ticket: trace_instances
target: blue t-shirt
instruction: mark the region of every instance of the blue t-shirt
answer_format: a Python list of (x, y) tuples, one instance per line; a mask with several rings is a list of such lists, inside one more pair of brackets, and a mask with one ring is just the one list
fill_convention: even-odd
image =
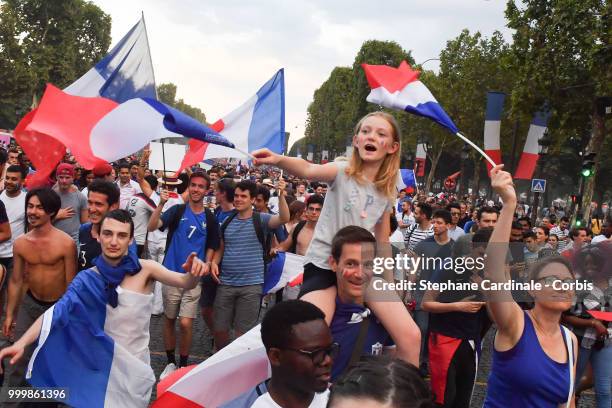
[[(169, 244), (162, 264), (171, 271), (184, 272), (182, 266), (191, 252), (195, 252), (200, 259), (205, 259), (205, 250), (207, 243), (207, 237), (208, 233), (206, 217), (206, 211), (196, 214), (193, 213), (189, 205), (187, 205)], [(178, 206), (174, 206), (161, 215), (162, 225), (161, 230), (165, 230), (172, 220), (176, 215)]]
[[(364, 312), (369, 311), (364, 305), (343, 303), (338, 296), (336, 299), (336, 309), (330, 327), (333, 339), (336, 342), (340, 345), (339, 352), (333, 363), (331, 377), (332, 382), (336, 380), (346, 369), (353, 353), (353, 349), (359, 336), (362, 319), (361, 317)], [(370, 314), (370, 320), (366, 337), (363, 348), (362, 355), (381, 355), (383, 347), (388, 346), (393, 344), (391, 337), (382, 324), (373, 314)]]
[[(224, 252), (221, 266), (222, 272), (220, 276), (221, 284), (233, 286), (245, 286), (250, 285), (263, 284), (264, 280), (264, 271), (263, 248), (257, 237), (253, 223), (253, 217), (246, 219), (240, 219), (237, 214), (227, 226), (223, 234), (224, 244)], [(262, 227), (264, 236), (270, 233), (268, 226), (270, 220), (272, 216), (270, 214), (260, 213)]]
[(234, 209), (227, 211), (222, 211), (219, 206), (219, 208), (215, 212), (215, 216), (220, 226), (221, 226), (226, 219), (232, 214), (237, 211)]

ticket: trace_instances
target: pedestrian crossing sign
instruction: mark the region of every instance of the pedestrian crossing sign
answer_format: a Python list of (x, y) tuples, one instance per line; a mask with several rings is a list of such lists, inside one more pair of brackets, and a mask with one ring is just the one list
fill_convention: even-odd
[(544, 179), (532, 179), (531, 187), (531, 191), (534, 192), (540, 193), (544, 193), (546, 188), (546, 180)]

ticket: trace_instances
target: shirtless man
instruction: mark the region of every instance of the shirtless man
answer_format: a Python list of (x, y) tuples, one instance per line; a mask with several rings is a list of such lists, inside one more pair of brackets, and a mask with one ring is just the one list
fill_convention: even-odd
[(299, 222), (287, 239), (280, 244), (276, 249), (278, 251), (291, 252), (302, 256), (306, 253), (311, 241), (323, 206), (324, 200), (323, 196), (315, 194), (308, 197), (306, 211), (307, 220)]
[[(147, 406), (155, 379), (150, 363), (149, 342), (149, 328), (154, 282), (159, 281), (167, 285), (189, 289), (196, 287), (202, 276), (209, 273), (209, 267), (192, 252), (182, 266), (186, 273), (172, 272), (155, 261), (138, 259), (135, 250), (128, 250), (134, 238), (134, 223), (126, 210), (112, 210), (106, 214), (100, 224), (99, 240), (101, 245), (102, 256), (95, 259), (93, 267), (80, 272), (64, 295), (53, 308), (40, 317), (14, 345), (0, 351), (0, 360), (7, 356), (11, 357), (10, 363), (14, 364), (21, 359), (25, 348), (39, 340), (37, 353), (33, 360), (30, 380), (36, 387), (62, 387), (70, 390), (69, 400), (65, 401), (69, 406), (87, 406), (100, 405), (101, 401), (95, 399), (106, 396), (103, 406), (119, 406), (128, 407)], [(114, 341), (117, 364), (113, 363), (116, 377), (121, 378), (121, 383), (113, 383), (111, 394), (106, 392), (106, 383), (100, 381), (100, 368), (82, 363), (89, 358), (77, 352), (68, 352), (80, 343), (85, 344), (88, 351), (104, 358), (104, 336), (99, 335), (102, 331)], [(51, 324), (51, 335), (39, 338), (43, 322)], [(76, 323), (81, 328), (85, 323), (90, 330), (73, 331), (68, 328)], [(115, 291), (107, 293), (103, 288), (110, 285)], [(96, 317), (105, 313), (104, 320)], [(79, 308), (72, 308), (73, 304), (80, 304)], [(57, 326), (53, 326), (56, 321), (63, 322)], [(72, 337), (78, 332), (81, 338)]]
[[(13, 251), (14, 261), (13, 271), (9, 281), (7, 310), (2, 333), (8, 337), (18, 308), (15, 336), (20, 338), (30, 325), (63, 295), (76, 273), (76, 247), (70, 236), (52, 225), (52, 221), (60, 209), (61, 205), (60, 197), (50, 188), (41, 188), (29, 191), (25, 197), (27, 223), (29, 231), (15, 240)], [(32, 349), (26, 351), (26, 356), (19, 365), (15, 365), (8, 378), (8, 386), (18, 387), (27, 385), (24, 378), (24, 372)]]

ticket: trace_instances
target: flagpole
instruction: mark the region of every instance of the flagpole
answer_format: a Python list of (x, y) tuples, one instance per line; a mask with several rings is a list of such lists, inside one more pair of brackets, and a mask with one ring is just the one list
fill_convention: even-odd
[(497, 166), (497, 164), (491, 159), (489, 155), (488, 155), (480, 148), (474, 143), (459, 132), (457, 132), (456, 135), (457, 136), (463, 140), (468, 144), (471, 146), (487, 160), (493, 167)]
[[(143, 23), (144, 33), (147, 45), (147, 49), (149, 50), (149, 59), (151, 66), (151, 71), (153, 78), (153, 84), (155, 92), (155, 96), (156, 100), (159, 100), (154, 71), (152, 59), (148, 37), (145, 19), (143, 10), (141, 10), (141, 19)], [(162, 179), (164, 182), (166, 188), (167, 188), (166, 171), (165, 152), (164, 143), (164, 138), (161, 138), (162, 158), (162, 167), (163, 165), (162, 174)]]

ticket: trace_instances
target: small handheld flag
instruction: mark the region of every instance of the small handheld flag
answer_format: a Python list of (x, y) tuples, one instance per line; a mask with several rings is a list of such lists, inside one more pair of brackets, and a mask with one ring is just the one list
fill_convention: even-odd
[(402, 61), (398, 68), (381, 65), (362, 64), (371, 91), (366, 100), (391, 109), (403, 110), (413, 114), (431, 119), (465, 141), (480, 153), (491, 165), (496, 166), (495, 162), (481, 149), (471, 141), (461, 134), (456, 126), (426, 86), (418, 79), (420, 72), (412, 69), (406, 61)]

